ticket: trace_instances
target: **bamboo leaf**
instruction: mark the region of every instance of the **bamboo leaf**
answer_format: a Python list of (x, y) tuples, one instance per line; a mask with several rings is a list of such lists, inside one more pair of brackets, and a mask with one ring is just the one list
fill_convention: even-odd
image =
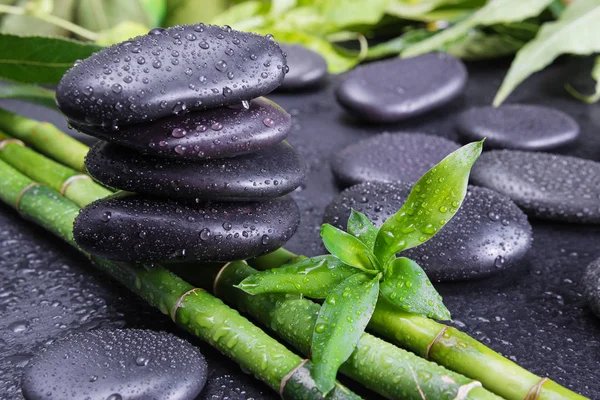
[(161, 21), (164, 15), (165, 7), (164, 0), (129, 0), (125, 1), (121, 0), (79, 0), (77, 8), (77, 24), (93, 32), (106, 31), (126, 21), (146, 26), (154, 26)]
[(406, 201), (398, 212), (387, 219), (379, 230), (374, 249), (375, 255), (384, 266), (397, 252), (418, 246), (429, 239), (451, 219), (459, 209), (466, 193), (470, 169), (481, 153), (483, 141), (468, 144), (453, 152), (419, 179), (411, 191)]
[(565, 88), (570, 94), (581, 101), (585, 102), (590, 104), (595, 103), (600, 99), (600, 56), (598, 56), (595, 61), (591, 76), (596, 82), (595, 93), (590, 95), (586, 95), (582, 94), (575, 89), (569, 84), (566, 85)]
[(211, 23), (219, 25), (228, 25), (237, 30), (249, 30), (265, 26), (266, 20), (265, 14), (268, 7), (264, 2), (256, 0), (254, 1), (247, 1), (232, 6), (212, 19)]
[(325, 299), (336, 286), (352, 275), (357, 273), (356, 268), (348, 266), (332, 255), (323, 255), (287, 264), (281, 267), (260, 272), (252, 275), (243, 280), (237, 287), (252, 295), (267, 293), (277, 293), (296, 294), (317, 299)]
[(324, 245), (330, 253), (346, 264), (353, 267), (364, 270), (373, 270), (376, 268), (372, 260), (375, 258), (371, 256), (372, 252), (363, 242), (351, 235), (329, 224), (323, 224), (321, 230), (321, 235)]
[(51, 108), (56, 109), (55, 92), (38, 86), (25, 84), (17, 84), (8, 83), (0, 85), (0, 98), (9, 99), (21, 100), (39, 104)]
[(493, 102), (495, 106), (500, 105), (520, 83), (532, 74), (542, 69), (551, 63), (559, 55), (567, 53), (581, 55), (587, 55), (600, 51), (600, 3), (596, 0), (577, 0), (566, 8), (557, 21), (545, 23), (541, 28), (536, 38), (523, 47), (517, 54)]
[(336, 287), (323, 303), (316, 321), (312, 341), (312, 359), (314, 363), (313, 376), (320, 391), (326, 393), (333, 389), (337, 372), (339, 368), (348, 358), (352, 354), (372, 315), (376, 304), (379, 292), (379, 277), (372, 278), (362, 273), (358, 273), (348, 278)]
[(423, 270), (417, 263), (407, 258), (401, 257), (392, 261), (388, 266), (384, 274), (384, 278), (380, 284), (380, 288), (381, 294), (396, 306), (405, 311), (416, 314), (422, 315), (440, 320), (449, 320), (451, 316), (449, 311), (444, 305), (441, 297), (435, 289)]
[(138, 36), (144, 35), (149, 31), (148, 27), (142, 24), (131, 21), (124, 21), (109, 29), (100, 32), (96, 43), (103, 46), (108, 46), (112, 44), (119, 43)]
[(317, 2), (318, 6), (319, 14), (323, 16), (327, 22), (328, 31), (337, 30), (344, 27), (361, 24), (376, 24), (383, 16), (390, 0), (370, 0), (367, 7), (363, 1), (351, 0), (320, 0)]
[(487, 33), (480, 30), (474, 30), (461, 39), (450, 44), (445, 50), (450, 54), (458, 58), (465, 60), (480, 60), (496, 58), (511, 55), (515, 53), (526, 44), (526, 41), (518, 39), (506, 34), (491, 33)]
[(378, 230), (369, 219), (367, 216), (353, 209), (352, 210), (347, 225), (347, 232), (358, 239), (365, 244), (366, 247), (371, 250), (373, 249)]

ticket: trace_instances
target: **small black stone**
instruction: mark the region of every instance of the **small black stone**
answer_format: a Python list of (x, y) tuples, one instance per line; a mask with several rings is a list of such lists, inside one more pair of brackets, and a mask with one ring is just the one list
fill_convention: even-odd
[(25, 371), (22, 382), (22, 393), (27, 400), (68, 399), (105, 399), (110, 400), (135, 399), (195, 399), (204, 387), (207, 376), (207, 365), (203, 356), (196, 348), (187, 342), (171, 334), (146, 330), (107, 330), (101, 329), (70, 335), (53, 343), (31, 360)]
[(145, 154), (169, 158), (193, 160), (228, 157), (257, 151), (273, 145), (285, 139), (291, 129), (291, 117), (278, 105), (264, 98), (250, 100), (248, 110), (241, 105), (233, 107), (224, 107), (190, 113), (184, 116), (172, 116), (149, 123), (124, 126), (117, 130), (95, 126), (86, 126), (71, 121), (71, 125), (82, 132), (107, 141), (135, 149)]
[(458, 149), (460, 145), (447, 139), (433, 135), (401, 133), (393, 134), (385, 133), (355, 143), (343, 149), (332, 158), (331, 165), (334, 173), (342, 185), (350, 185), (370, 181), (400, 181), (410, 183), (414, 183), (425, 173), (452, 152)]
[(600, 319), (600, 259), (597, 259), (588, 266), (582, 280), (582, 285), (584, 289), (584, 294), (588, 304), (593, 313)]
[(476, 141), (486, 138), (485, 144), (487, 148), (499, 148), (529, 150), (543, 150), (555, 148), (572, 142), (578, 137), (580, 130), (576, 121), (564, 112), (548, 107), (533, 105), (516, 104), (497, 107), (488, 106), (472, 108), (460, 114), (457, 120), (457, 129), (465, 142)]
[(385, 123), (397, 122), (426, 112), (450, 101), (462, 92), (465, 86), (467, 78), (467, 72), (463, 62), (445, 53), (431, 53), (408, 59), (395, 58), (388, 60), (370, 63), (356, 68), (345, 74), (335, 93), (338, 101), (348, 112), (357, 117), (369, 121)]
[(78, 245), (91, 254), (112, 260), (133, 261), (171, 261), (223, 262), (251, 258), (277, 249), (291, 238), (299, 224), (300, 217), (298, 207), (291, 198), (285, 197), (259, 202), (225, 202), (203, 201), (183, 203), (166, 199), (122, 194), (93, 202), (81, 211), (74, 224), (74, 237)]
[(600, 223), (600, 163), (573, 157), (544, 153), (509, 150), (496, 150), (488, 152), (484, 152), (472, 170), (471, 176), (473, 184), (490, 188), (508, 196), (528, 214), (536, 218), (560, 221), (595, 224)]
[(289, 72), (287, 73), (283, 82), (278, 89), (287, 91), (300, 90), (311, 88), (318, 86), (327, 78), (328, 72), (328, 67), (325, 59), (318, 53), (300, 45), (281, 44), (281, 48), (287, 56), (287, 64), (289, 68)]
[[(402, 252), (401, 255), (412, 259), (422, 266), (432, 281), (451, 281), (483, 278), (503, 271), (519, 264), (527, 253), (532, 241), (531, 227), (524, 213), (508, 198), (488, 189), (469, 186), (466, 198), (456, 215), (431, 239), (418, 247)], [(344, 230), (352, 208), (367, 215), (376, 226), (380, 227), (387, 218), (399, 210), (410, 193), (411, 186), (403, 183), (366, 182), (345, 190), (325, 210), (324, 221)]]
[(228, 27), (198, 24), (191, 26), (176, 26), (157, 33), (140, 36), (125, 42), (108, 47), (79, 62), (64, 75), (57, 88), (56, 99), (58, 107), (68, 118), (81, 124), (111, 126), (150, 121), (175, 114), (181, 115), (188, 111), (204, 109), (234, 104), (264, 95), (275, 89), (283, 80), (287, 67), (283, 53), (276, 42), (260, 35), (232, 30)]
[(282, 196), (296, 189), (302, 183), (305, 171), (300, 155), (285, 141), (262, 151), (232, 158), (197, 161), (184, 161), (164, 159), (142, 155), (133, 150), (114, 144), (99, 142), (90, 149), (85, 162), (88, 173), (97, 180), (111, 187), (136, 193), (175, 198), (196, 198), (216, 200), (258, 200)]

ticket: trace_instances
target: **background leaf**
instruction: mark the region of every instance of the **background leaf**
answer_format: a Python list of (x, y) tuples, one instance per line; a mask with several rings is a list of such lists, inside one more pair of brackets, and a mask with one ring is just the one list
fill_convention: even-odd
[(56, 110), (55, 92), (38, 86), (25, 84), (3, 83), (0, 86), (0, 98), (7, 99), (13, 99), (26, 101), (39, 104)]
[(422, 315), (440, 320), (449, 320), (451, 316), (449, 311), (444, 305), (441, 297), (435, 289), (423, 270), (417, 263), (407, 258), (402, 257), (394, 259), (386, 269), (383, 279), (380, 284), (380, 291), (386, 298), (396, 306), (405, 311), (416, 314)]
[(519, 84), (533, 73), (542, 69), (551, 63), (558, 56), (565, 53), (584, 55), (600, 52), (600, 3), (596, 0), (577, 0), (566, 8), (557, 21), (545, 23), (534, 40), (525, 45), (517, 54), (494, 100), (493, 104), (497, 106), (501, 104)]
[(580, 100), (587, 103), (596, 103), (600, 98), (600, 56), (596, 57), (594, 66), (591, 74), (592, 78), (596, 82), (595, 93), (590, 95), (585, 95), (580, 93), (576, 90), (568, 83), (565, 88), (571, 95)]
[(372, 250), (374, 246), (378, 230), (369, 219), (367, 216), (353, 209), (352, 210), (347, 225), (347, 232), (358, 239), (365, 244), (368, 249)]
[(353, 352), (371, 317), (376, 304), (379, 292), (379, 277), (373, 278), (361, 273), (358, 273), (348, 278), (336, 287), (323, 303), (316, 322), (313, 335), (311, 352), (314, 365), (313, 376), (318, 387), (323, 393), (327, 393), (334, 387), (337, 371)]
[(318, 0), (319, 14), (323, 16), (328, 23), (327, 27), (330, 32), (335, 28), (344, 28), (352, 25), (365, 24), (375, 24), (382, 18), (390, 0), (369, 0), (367, 7), (364, 0)]
[(222, 25), (228, 25), (237, 30), (249, 30), (262, 27), (266, 22), (266, 12), (269, 6), (265, 3), (257, 0), (258, 1), (246, 1), (230, 7), (218, 16), (211, 20), (211, 24)]
[[(68, 36), (70, 32), (53, 24), (41, 20), (33, 16), (27, 15), (5, 15), (0, 24), (0, 33), (23, 35), (50, 36), (56, 37), (61, 36)], [(75, 13), (75, 0), (54, 0), (54, 6), (51, 14), (63, 19), (71, 21)], [(30, 0), (19, 0), (15, 5), (19, 7), (25, 6)]]
[(164, 14), (166, 5), (165, 0), (89, 0), (79, 0), (78, 2), (76, 23), (81, 26), (91, 31), (95, 32), (106, 31), (126, 21), (139, 24), (148, 27), (153, 27), (161, 24)]
[(122, 42), (141, 35), (145, 35), (149, 29), (147, 26), (131, 21), (125, 21), (107, 30), (99, 32), (99, 36), (95, 43), (103, 46), (107, 46), (113, 44)]
[(164, 26), (171, 26), (185, 24), (194, 24), (200, 22), (210, 21), (218, 15), (228, 9), (229, 1), (225, 0), (212, 0), (208, 1), (194, 0), (168, 0), (167, 5), (167, 16), (164, 22)]
[(372, 263), (372, 259), (367, 255), (372, 252), (363, 242), (351, 235), (329, 224), (323, 224), (321, 228), (321, 235), (324, 245), (330, 253), (348, 265), (361, 269), (373, 269), (376, 267)]

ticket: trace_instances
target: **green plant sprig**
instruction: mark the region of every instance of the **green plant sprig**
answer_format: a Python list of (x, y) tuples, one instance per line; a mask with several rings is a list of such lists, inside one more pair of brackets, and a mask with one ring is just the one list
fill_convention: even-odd
[(433, 237), (457, 212), (466, 194), (470, 170), (481, 153), (483, 141), (469, 144), (452, 153), (431, 169), (415, 184), (403, 206), (377, 229), (366, 215), (352, 209), (347, 226), (347, 232), (328, 224), (322, 225), (321, 234), (324, 245), (331, 254), (293, 261), (282, 267), (261, 272), (247, 277), (237, 287), (250, 294), (277, 293), (297, 294), (316, 299), (324, 299), (313, 331), (311, 355), (314, 366), (312, 373), (318, 388), (325, 394), (334, 387), (337, 371), (353, 352), (373, 313), (377, 303), (382, 297), (401, 310), (440, 320), (449, 320), (452, 316), (423, 269), (415, 262), (407, 258), (395, 256), (398, 252), (418, 246)]

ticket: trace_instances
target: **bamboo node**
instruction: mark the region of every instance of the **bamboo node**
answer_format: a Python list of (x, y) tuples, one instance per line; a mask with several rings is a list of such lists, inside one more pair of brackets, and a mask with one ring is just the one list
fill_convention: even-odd
[(463, 400), (467, 398), (467, 396), (471, 390), (477, 387), (482, 387), (482, 384), (478, 381), (472, 381), (472, 382), (460, 386), (458, 390), (457, 394), (453, 400)]
[(174, 323), (175, 322), (176, 324), (176, 317), (177, 311), (181, 306), (181, 305), (184, 300), (188, 295), (194, 293), (197, 297), (196, 291), (204, 291), (204, 289), (200, 288), (194, 288), (186, 292), (181, 296), (179, 298), (176, 302), (171, 311), (170, 315)]
[(424, 357), (427, 360), (429, 360), (429, 357), (431, 349), (436, 342), (442, 337), (445, 332), (449, 327), (450, 326), (445, 325), (444, 326), (431, 342), (428, 344)]
[(279, 392), (281, 399), (284, 399), (284, 391), (287, 383), (297, 370), (301, 368), (309, 361), (308, 359), (304, 359), (294, 368), (283, 377), (281, 381), (280, 388)]
[(22, 199), (26, 192), (35, 187), (40, 187), (45, 185), (36, 182), (32, 182), (23, 188), (19, 193), (16, 199), (15, 204), (15, 209), (20, 212), (20, 203)]
[(545, 377), (539, 380), (527, 393), (526, 398), (525, 396), (524, 400), (538, 400), (540, 396), (542, 389), (542, 387), (548, 379), (549, 378)]
[(15, 144), (25, 147), (25, 145), (21, 140), (14, 138), (6, 138), (8, 139), (1, 140), (0, 143), (0, 151), (4, 149), (5, 146), (12, 143), (13, 144)]
[(83, 179), (90, 180), (92, 180), (91, 177), (85, 174), (77, 174), (79, 175), (74, 175), (68, 178), (62, 185), (59, 191), (61, 195), (64, 195), (69, 185), (76, 181)]
[[(219, 297), (217, 294), (218, 282), (226, 268), (235, 261), (230, 261), (225, 264), (218, 272), (213, 282), (213, 288), (212, 292), (215, 297)], [(246, 264), (247, 266), (247, 262), (244, 260), (239, 261), (242, 262)]]

